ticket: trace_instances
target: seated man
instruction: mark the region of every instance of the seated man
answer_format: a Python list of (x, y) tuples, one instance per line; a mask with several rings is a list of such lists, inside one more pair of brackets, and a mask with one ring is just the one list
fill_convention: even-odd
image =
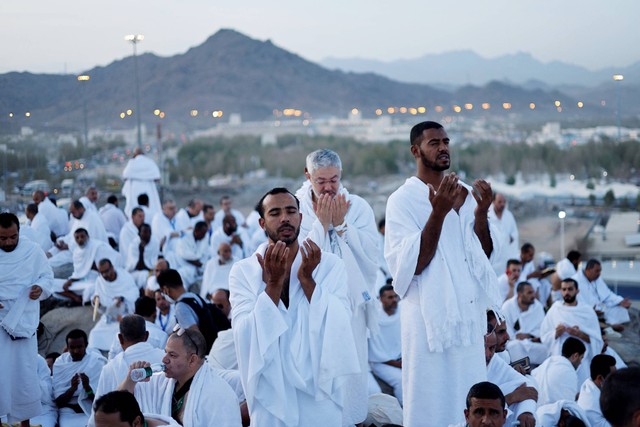
[[(146, 296), (142, 296), (135, 301), (135, 314), (143, 318), (145, 322), (145, 329), (148, 336), (146, 340), (146, 343), (153, 348), (164, 350), (168, 336), (160, 327), (155, 324), (156, 312), (156, 303), (155, 299)], [(109, 359), (112, 360), (123, 351), (118, 332), (114, 337), (109, 352)]]
[(597, 314), (604, 316), (604, 321), (618, 332), (624, 329), (623, 324), (628, 323), (630, 319), (628, 311), (631, 305), (631, 300), (618, 295), (611, 291), (601, 276), (602, 269), (601, 264), (597, 259), (590, 259), (583, 270), (578, 271), (573, 277), (579, 285), (580, 291), (578, 300), (594, 308)]
[(590, 425), (587, 416), (582, 408), (573, 400), (561, 400), (554, 403), (538, 406), (537, 413), (538, 425), (542, 427), (552, 426), (565, 427), (584, 427)]
[(222, 227), (215, 229), (211, 237), (210, 245), (212, 249), (214, 248), (218, 248), (221, 243), (225, 242), (230, 244), (232, 249), (233, 257), (238, 260), (242, 259), (251, 254), (249, 252), (250, 240), (244, 228), (239, 228), (237, 224), (236, 219), (233, 214), (226, 214), (222, 220)]
[(535, 297), (535, 293), (532, 286), (527, 282), (522, 282), (517, 285), (517, 295), (504, 302), (502, 308), (508, 333), (511, 338), (506, 344), (506, 348), (510, 356), (510, 360), (518, 360), (528, 356), (532, 364), (539, 365), (548, 357), (548, 347), (540, 341), (540, 327), (545, 316), (545, 313), (542, 305)]
[(612, 427), (636, 427), (640, 426), (640, 367), (633, 367), (619, 370), (609, 376), (605, 381), (601, 390), (600, 405), (603, 414), (607, 421), (611, 423)]
[(102, 368), (108, 361), (97, 352), (93, 351), (87, 351), (88, 342), (86, 333), (78, 328), (69, 332), (66, 337), (66, 343), (67, 351), (57, 358), (53, 367), (53, 392), (54, 400), (59, 409), (59, 423), (61, 427), (86, 426), (94, 397), (94, 392), (97, 388)]
[(169, 262), (164, 258), (158, 258), (153, 271), (153, 274), (149, 276), (146, 283), (145, 292), (147, 296), (153, 297), (156, 291), (161, 290), (157, 282), (157, 278), (160, 273), (171, 268)]
[(99, 263), (100, 278), (96, 279), (95, 292), (91, 300), (93, 305), (98, 306), (98, 310), (102, 312), (101, 318), (91, 331), (89, 335), (89, 347), (105, 351), (109, 350), (113, 336), (118, 332), (119, 322), (124, 315), (132, 313), (139, 292), (132, 277), (123, 269), (116, 269), (109, 259), (102, 259)]
[(133, 277), (137, 286), (141, 289), (145, 287), (150, 274), (157, 262), (160, 252), (160, 247), (159, 242), (152, 236), (151, 227), (145, 223), (140, 225), (138, 236), (133, 239), (128, 248), (126, 258), (126, 269)]
[(184, 235), (178, 242), (175, 255), (177, 263), (177, 267), (188, 288), (202, 278), (204, 267), (209, 257), (209, 243), (205, 237), (209, 228), (205, 222), (201, 221), (195, 225), (192, 231), (187, 231)]
[(400, 322), (400, 313), (398, 305), (398, 296), (395, 292), (391, 284), (380, 287), (379, 294), (380, 305), (378, 315), (378, 322), (380, 330), (378, 334), (371, 334), (368, 340), (369, 360), (373, 373), (382, 380), (394, 388), (394, 394), (402, 406), (402, 366)]
[(98, 278), (98, 268), (97, 263), (103, 259), (119, 260), (118, 254), (113, 251), (109, 245), (101, 241), (92, 239), (86, 229), (82, 228), (78, 228), (74, 232), (75, 245), (73, 249), (73, 273), (67, 280), (61, 279), (54, 279), (53, 283), (55, 295), (72, 300), (77, 303), (81, 303), (88, 300), (93, 293), (95, 280)]
[(590, 369), (590, 377), (582, 384), (577, 402), (579, 406), (583, 408), (586, 413), (592, 427), (610, 427), (610, 425), (604, 417), (600, 405), (601, 387), (608, 376), (616, 371), (616, 360), (611, 356), (601, 354), (594, 356), (591, 362)]
[(118, 354), (104, 366), (95, 393), (97, 398), (111, 391), (117, 390), (118, 386), (122, 382), (129, 371), (129, 366), (133, 363), (140, 360), (145, 360), (152, 364), (161, 363), (164, 356), (164, 349), (159, 349), (149, 344), (148, 339), (149, 334), (146, 328), (146, 322), (142, 317), (136, 314), (125, 315), (119, 325), (119, 332), (117, 337), (123, 351)]
[[(177, 332), (173, 333), (167, 342), (163, 362), (165, 366), (164, 372), (152, 375), (149, 381), (136, 383), (132, 381), (128, 373), (119, 388), (133, 393), (141, 405), (141, 411), (170, 416), (180, 424), (186, 426), (202, 426), (214, 423), (218, 426), (240, 427), (241, 423), (239, 402), (234, 391), (204, 360), (206, 344), (203, 336), (197, 331), (179, 328)], [(140, 361), (132, 364), (129, 371), (151, 365), (146, 361)]]
[(230, 294), (229, 289), (218, 289), (212, 293), (209, 298), (212, 304), (216, 306), (230, 321), (231, 317)]
[(25, 210), (28, 225), (34, 233), (35, 238), (35, 242), (39, 244), (43, 251), (45, 252), (51, 248), (53, 244), (51, 238), (51, 231), (46, 217), (38, 212), (38, 205), (34, 203), (28, 204)]
[(145, 221), (145, 213), (141, 207), (135, 207), (132, 211), (130, 220), (125, 223), (120, 232), (119, 237), (119, 251), (122, 257), (126, 259), (131, 242), (139, 235), (139, 228)]
[(154, 292), (154, 298), (156, 302), (156, 318), (154, 323), (168, 336), (172, 331), (176, 323), (175, 314), (175, 305), (167, 300), (161, 290), (159, 289)]
[[(531, 427), (535, 427), (535, 413), (537, 405), (538, 393), (532, 382), (528, 380), (525, 376), (519, 373), (500, 357), (496, 357), (495, 353), (498, 349), (500, 340), (497, 337), (495, 325), (489, 322), (487, 325), (487, 335), (485, 335), (485, 359), (487, 366), (487, 380), (499, 386), (501, 390), (505, 395), (505, 399), (510, 411), (508, 421), (508, 426), (517, 421), (522, 426)], [(494, 316), (494, 324), (496, 320)]]
[(94, 406), (95, 418), (95, 427), (102, 427), (126, 426), (135, 427), (157, 427), (162, 426), (179, 427), (180, 425), (171, 418), (153, 414), (143, 414), (134, 396), (130, 393), (126, 391), (112, 391), (95, 400)]
[(578, 378), (576, 371), (584, 357), (586, 348), (582, 341), (576, 338), (570, 337), (565, 340), (562, 346), (562, 355), (552, 355), (541, 365), (532, 371), (532, 377), (538, 382), (539, 399), (538, 401), (540, 405), (544, 405), (557, 402), (563, 400), (575, 401), (579, 390)]
[(514, 259), (509, 259), (507, 262), (506, 269), (502, 275), (498, 276), (498, 282), (499, 290), (504, 301), (505, 301), (513, 297), (515, 288), (515, 284), (516, 285), (521, 273), (522, 267), (520, 260)]
[(37, 371), (40, 382), (40, 395), (42, 407), (42, 412), (37, 416), (30, 418), (30, 425), (36, 426), (39, 425), (42, 427), (55, 427), (58, 419), (58, 409), (53, 400), (53, 389), (51, 371), (46, 360), (42, 356), (38, 355)]
[(229, 287), (228, 281), (231, 268), (237, 259), (232, 256), (231, 244), (225, 242), (221, 242), (218, 247), (217, 256), (212, 257), (206, 264), (199, 295), (206, 299), (215, 289), (228, 289)]
[(597, 317), (593, 309), (577, 299), (579, 289), (576, 281), (572, 279), (567, 279), (561, 282), (561, 291), (563, 299), (554, 303), (547, 313), (542, 323), (540, 333), (542, 342), (549, 347), (551, 356), (560, 354), (563, 343), (567, 338), (572, 337), (580, 339), (586, 345), (586, 352), (582, 364), (578, 370), (578, 380), (580, 384), (589, 377), (589, 365), (592, 357), (601, 352), (603, 345), (601, 332)]
[(489, 382), (483, 382), (473, 385), (470, 389), (466, 399), (466, 408), (464, 412), (467, 427), (483, 427), (487, 426), (498, 427), (504, 426), (506, 421), (507, 411), (505, 408), (505, 398), (498, 386)]

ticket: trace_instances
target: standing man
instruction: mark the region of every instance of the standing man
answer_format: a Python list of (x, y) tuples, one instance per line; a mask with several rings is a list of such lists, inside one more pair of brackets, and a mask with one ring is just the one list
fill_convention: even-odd
[(107, 203), (98, 210), (99, 214), (105, 226), (105, 228), (109, 236), (109, 239), (113, 239), (116, 244), (116, 248), (119, 241), (120, 231), (127, 222), (127, 218), (118, 206), (118, 197), (112, 194), (107, 199)]
[(367, 327), (376, 332), (378, 328), (376, 316), (378, 310), (375, 301), (378, 267), (378, 246), (379, 238), (373, 211), (367, 202), (360, 197), (350, 193), (341, 185), (342, 165), (339, 155), (327, 148), (311, 152), (306, 159), (305, 175), (307, 180), (296, 193), (300, 203), (300, 211), (303, 216), (301, 227), (302, 238), (312, 240), (324, 251), (333, 253), (343, 260), (347, 271), (348, 294), (350, 299), (353, 316), (351, 324), (361, 367), (361, 375), (352, 379), (348, 388), (345, 405), (348, 409), (345, 420), (345, 424), (356, 424), (364, 421), (367, 415), (368, 395), (368, 360)]
[(159, 168), (153, 160), (145, 155), (139, 147), (134, 150), (134, 157), (129, 160), (122, 174), (124, 182), (122, 193), (126, 199), (125, 214), (129, 216), (133, 208), (138, 205), (137, 199), (139, 195), (146, 194), (149, 199), (149, 213), (148, 218), (153, 218), (153, 216), (161, 211), (160, 200), (156, 184), (161, 178)]
[(230, 274), (230, 284), (233, 330), (242, 382), (246, 397), (252, 426), (342, 426), (343, 422), (345, 380), (360, 370), (350, 325), (351, 313), (343, 261), (333, 255), (323, 251), (311, 240), (299, 241), (301, 215), (297, 198), (284, 188), (273, 188), (258, 203), (260, 218), (259, 223), (269, 236), (269, 242), (260, 246), (255, 255), (235, 263)]
[(488, 216), (490, 223), (500, 232), (501, 246), (502, 250), (498, 255), (495, 263), (493, 264), (496, 274), (500, 274), (507, 260), (518, 257), (519, 251), (519, 235), (517, 225), (514, 217), (510, 210), (506, 206), (507, 202), (504, 194), (496, 192), (493, 197), (493, 201), (489, 209)]
[(3, 367), (0, 371), (0, 383), (5, 389), (0, 395), (0, 418), (8, 417), (8, 423), (21, 422), (21, 426), (29, 426), (29, 419), (42, 413), (38, 374), (38, 354), (36, 332), (40, 317), (40, 305), (38, 300), (46, 298), (51, 294), (51, 281), (53, 274), (39, 245), (27, 239), (19, 240), (19, 220), (13, 213), (0, 213), (0, 357)]
[(470, 387), (486, 378), (483, 337), (486, 329), (486, 308), (500, 305), (496, 274), (488, 257), (495, 251), (500, 252), (490, 234), (487, 213), (491, 200), (491, 187), (485, 180), (475, 180), (472, 187), (460, 182), (456, 175), (443, 173), (450, 167), (450, 140), (444, 128), (438, 123), (427, 121), (413, 127), (410, 134), (411, 152), (416, 161), (417, 173), (390, 196), (386, 212), (385, 257), (388, 263), (396, 291), (404, 301), (401, 312), (402, 330), (404, 425), (409, 427), (418, 425), (439, 426), (461, 423), (466, 395)]

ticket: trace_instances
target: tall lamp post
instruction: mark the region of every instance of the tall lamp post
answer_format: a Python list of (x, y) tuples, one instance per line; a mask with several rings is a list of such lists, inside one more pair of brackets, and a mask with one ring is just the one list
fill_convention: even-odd
[[(84, 134), (82, 152), (81, 157), (83, 157), (84, 153), (88, 146), (88, 118), (87, 103), (86, 88), (83, 88), (82, 92), (83, 102), (83, 108), (84, 130)], [(90, 81), (90, 75), (79, 75), (76, 79), (81, 83)]]
[(616, 118), (617, 130), (618, 142), (622, 141), (621, 140), (621, 115), (620, 117), (621, 112), (620, 87), (619, 87), (624, 78), (623, 74), (616, 74), (612, 76), (615, 83), (616, 89)]
[(565, 222), (566, 212), (562, 210), (561, 209), (558, 213), (558, 217), (560, 220), (560, 254), (560, 258), (561, 260), (564, 255), (565, 257)]
[(144, 35), (138, 34), (130, 34), (125, 36), (125, 41), (131, 42), (133, 46), (134, 72), (135, 76), (136, 96), (136, 113), (135, 111), (137, 122), (137, 144), (139, 148), (142, 148), (141, 121), (140, 97), (139, 80), (138, 74), (137, 55), (137, 43), (141, 42), (144, 38)]

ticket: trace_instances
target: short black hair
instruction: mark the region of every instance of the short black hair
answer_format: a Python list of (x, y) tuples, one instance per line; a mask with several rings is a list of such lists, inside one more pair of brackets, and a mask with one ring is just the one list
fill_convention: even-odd
[(572, 283), (576, 290), (578, 289), (578, 284), (576, 280), (572, 278), (566, 278), (561, 281), (561, 283), (565, 282)]
[(161, 288), (166, 286), (173, 289), (177, 288), (184, 287), (182, 279), (180, 275), (177, 270), (173, 269), (163, 270), (158, 276), (157, 279), (158, 284)]
[(383, 218), (379, 220), (378, 225), (377, 223), (378, 229), (379, 229), (383, 227), (385, 227), (386, 223), (386, 219), (384, 216)]
[(36, 215), (38, 214), (38, 208), (37, 204), (33, 203), (31, 203), (26, 206), (26, 212)]
[(589, 259), (586, 264), (585, 269), (586, 270), (594, 268), (596, 266), (597, 266), (601, 265), (600, 261), (596, 259)]
[(140, 296), (135, 302), (135, 313), (143, 317), (147, 317), (151, 316), (155, 313), (156, 309), (156, 303), (155, 299), (147, 296)]
[(615, 367), (616, 361), (614, 357), (609, 355), (603, 354), (598, 354), (591, 359), (590, 370), (590, 376), (592, 380), (596, 380), (599, 375), (606, 379), (611, 372), (611, 367)]
[(20, 225), (19, 221), (16, 215), (12, 213), (8, 212), (4, 212), (0, 213), (0, 227), (6, 229), (11, 228), (12, 225), (16, 225), (18, 231), (19, 231)]
[(61, 354), (57, 352), (53, 352), (46, 354), (45, 359), (52, 359), (54, 362)]
[(81, 228), (77, 228), (74, 232), (74, 235), (78, 233), (82, 233), (83, 231), (88, 237), (89, 235), (88, 231), (84, 228), (80, 227)]
[(112, 194), (107, 198), (107, 203), (116, 204), (118, 203), (118, 199), (116, 195)]
[(87, 335), (85, 331), (81, 329), (73, 329), (66, 335), (65, 340), (65, 344), (66, 342), (67, 344), (70, 339), (74, 339), (83, 338), (86, 346), (88, 343), (88, 339)]
[(137, 213), (142, 211), (143, 212), (144, 212), (142, 208), (138, 207), (136, 207), (132, 209), (131, 216), (133, 216), (137, 214)]
[(287, 189), (283, 187), (277, 187), (270, 190), (262, 196), (256, 206), (256, 210), (259, 212), (260, 217), (264, 219), (264, 201), (268, 195), (286, 194), (285, 193), (292, 195), (291, 196), (295, 199), (298, 209), (300, 208), (300, 203), (297, 197)]
[(379, 290), (379, 297), (382, 297), (385, 291), (394, 291), (394, 289), (392, 285), (390, 284), (384, 284)]
[(527, 282), (528, 281), (519, 282), (516, 288), (516, 292), (519, 294), (524, 292), (524, 288), (527, 286), (532, 286), (531, 283)]
[(145, 193), (141, 193), (143, 194), (138, 195), (137, 199), (138, 205), (147, 206), (148, 206), (149, 202), (149, 198), (147, 194)]
[(138, 233), (139, 235), (143, 228), (147, 229), (145, 228), (148, 228), (151, 232), (152, 230), (151, 226), (147, 223), (142, 223), (139, 228), (139, 233)]
[(466, 400), (466, 407), (468, 410), (471, 406), (471, 398), (482, 399), (489, 399), (493, 400), (498, 399), (500, 400), (502, 408), (505, 408), (506, 401), (504, 395), (500, 389), (496, 384), (486, 381), (474, 384), (470, 389), (467, 395)]
[(625, 426), (630, 424), (634, 416), (640, 409), (640, 367), (627, 367), (619, 370), (613, 373), (606, 378), (601, 389), (600, 402), (600, 407), (605, 418), (613, 426)]
[(195, 232), (197, 230), (208, 229), (209, 226), (208, 225), (205, 221), (199, 221), (195, 224), (194, 229)]
[(577, 353), (581, 355), (585, 353), (586, 349), (585, 345), (582, 341), (578, 339), (573, 337), (568, 337), (565, 341), (562, 346), (562, 356), (568, 358), (574, 354)]
[(72, 203), (73, 207), (76, 209), (83, 209), (84, 211), (85, 207), (84, 204), (79, 200), (74, 200)]
[(144, 425), (144, 416), (142, 413), (139, 405), (133, 394), (124, 390), (119, 391), (112, 391), (98, 398), (94, 403), (94, 413), (101, 412), (107, 414), (111, 414), (118, 413), (121, 422), (126, 422), (132, 425), (134, 420), (139, 416)]
[(532, 244), (527, 242), (528, 243), (524, 243), (521, 247), (521, 252), (528, 252), (535, 249), (533, 245)]
[(186, 349), (188, 353), (194, 353), (202, 359), (207, 355), (207, 345), (206, 340), (202, 333), (199, 331), (191, 329), (185, 329), (182, 334), (175, 332), (170, 335), (170, 338), (174, 337), (181, 340)]
[(421, 138), (424, 131), (430, 129), (442, 129), (443, 127), (442, 125), (436, 122), (432, 121), (424, 121), (413, 126), (410, 132), (410, 142), (412, 146), (421, 142)]
[(509, 259), (506, 264), (506, 268), (507, 268), (511, 265), (520, 265), (522, 264), (520, 260), (518, 259), (512, 258), (514, 259)]
[(567, 259), (573, 262), (581, 258), (581, 253), (575, 250), (570, 250), (567, 255)]

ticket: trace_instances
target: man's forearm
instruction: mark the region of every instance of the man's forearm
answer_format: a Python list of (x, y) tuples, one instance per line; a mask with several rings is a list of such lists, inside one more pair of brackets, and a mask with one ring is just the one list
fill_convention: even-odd
[(480, 241), (482, 248), (485, 253), (488, 258), (493, 251), (493, 243), (490, 235), (488, 219), (486, 212), (475, 216), (474, 231)]
[(420, 244), (420, 250), (417, 263), (414, 274), (419, 275), (429, 265), (435, 254), (442, 229), (443, 222), (446, 215), (441, 215), (432, 211), (421, 233)]

